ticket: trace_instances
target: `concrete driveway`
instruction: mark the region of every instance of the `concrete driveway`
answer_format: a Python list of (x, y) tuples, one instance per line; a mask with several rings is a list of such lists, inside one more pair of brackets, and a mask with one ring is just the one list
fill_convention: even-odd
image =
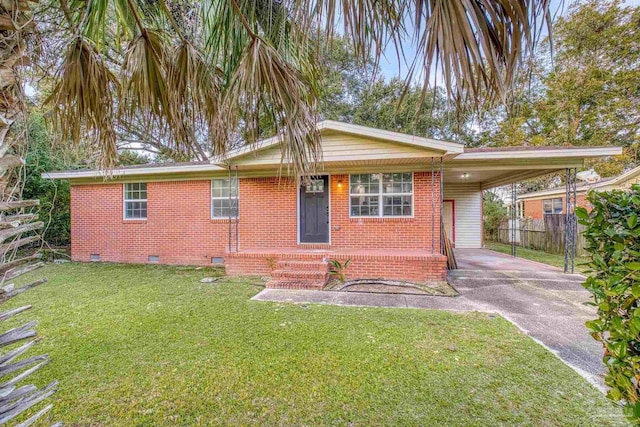
[(588, 334), (585, 322), (596, 318), (596, 309), (583, 304), (590, 299), (590, 294), (580, 286), (584, 278), (579, 275), (566, 275), (560, 272), (509, 270), (505, 271), (477, 270), (457, 270), (450, 273), (449, 281), (462, 295), (456, 299), (470, 303), (479, 311), (489, 311), (498, 313), (515, 324), (534, 339), (546, 347), (600, 389), (605, 389), (602, 375), (605, 369), (602, 360), (602, 346)]
[(602, 354), (602, 347), (589, 335), (584, 323), (596, 317), (595, 308), (583, 304), (590, 299), (589, 293), (581, 287), (583, 276), (563, 274), (558, 268), (513, 257), (484, 249), (469, 250), (455, 250), (460, 269), (449, 272), (449, 282), (461, 293), (457, 298), (414, 295), (354, 293), (343, 292), (266, 289), (254, 297), (254, 300), (307, 303), (322, 303), (342, 305), (436, 309), (455, 311), (477, 311), (497, 313), (509, 320), (538, 342), (546, 347), (598, 388), (604, 390)]

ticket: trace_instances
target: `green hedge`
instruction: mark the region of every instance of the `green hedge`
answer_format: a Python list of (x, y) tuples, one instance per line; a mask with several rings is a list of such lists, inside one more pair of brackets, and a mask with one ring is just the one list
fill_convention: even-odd
[(593, 209), (589, 212), (583, 208), (577, 208), (576, 213), (580, 222), (586, 226), (585, 236), (590, 260), (588, 264), (590, 274), (583, 286), (594, 296), (591, 304), (597, 306), (598, 318), (586, 323), (593, 337), (602, 343), (604, 348), (603, 360), (608, 370), (605, 379), (606, 385), (610, 387), (607, 397), (624, 405), (625, 415), (636, 424), (640, 424), (640, 226), (638, 217), (640, 213), (640, 185), (634, 185), (630, 191), (589, 192), (588, 199)]

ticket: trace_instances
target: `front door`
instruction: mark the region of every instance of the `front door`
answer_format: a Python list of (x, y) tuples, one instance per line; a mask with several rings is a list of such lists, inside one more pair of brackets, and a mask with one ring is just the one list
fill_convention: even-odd
[(302, 182), (300, 189), (300, 222), (299, 226), (301, 243), (329, 243), (329, 180), (328, 176), (312, 177), (308, 183)]

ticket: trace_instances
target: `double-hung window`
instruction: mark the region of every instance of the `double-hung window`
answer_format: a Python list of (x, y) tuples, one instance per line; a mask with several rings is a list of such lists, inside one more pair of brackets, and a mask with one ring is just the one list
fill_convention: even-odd
[(212, 179), (211, 196), (212, 194), (211, 209), (211, 214), (212, 218), (223, 218), (236, 217), (238, 214), (238, 187), (236, 178), (228, 179), (229, 178)]
[(413, 173), (390, 173), (356, 174), (350, 175), (350, 217), (409, 217), (413, 215)]
[(124, 183), (124, 219), (147, 219), (147, 183)]
[(552, 199), (543, 199), (543, 210), (544, 214), (561, 214), (563, 211), (563, 198), (554, 198)]

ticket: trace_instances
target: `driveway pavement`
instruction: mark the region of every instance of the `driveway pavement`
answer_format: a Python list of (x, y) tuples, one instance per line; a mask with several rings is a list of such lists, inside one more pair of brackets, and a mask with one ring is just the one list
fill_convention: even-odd
[(449, 281), (461, 295), (457, 297), (438, 297), (418, 295), (410, 295), (267, 289), (255, 296), (253, 300), (305, 303), (321, 303), (343, 305), (437, 309), (456, 311), (477, 311), (497, 313), (509, 320), (538, 342), (546, 347), (598, 388), (605, 390), (602, 376), (604, 369), (601, 346), (588, 335), (584, 322), (595, 317), (595, 309), (582, 304), (590, 298), (588, 292), (581, 287), (583, 277), (579, 275), (566, 275), (552, 268), (548, 270), (543, 269), (513, 270), (457, 270), (450, 273)]

